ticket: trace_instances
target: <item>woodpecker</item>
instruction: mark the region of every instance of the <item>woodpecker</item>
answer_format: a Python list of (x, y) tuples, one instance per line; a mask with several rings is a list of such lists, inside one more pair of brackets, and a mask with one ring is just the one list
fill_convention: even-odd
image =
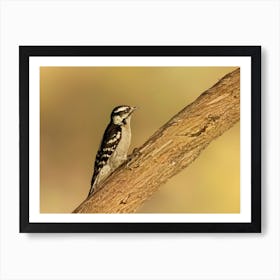
[(91, 181), (91, 185), (88, 197), (91, 196), (94, 191), (100, 182), (106, 178), (119, 166), (127, 159), (127, 155), (131, 140), (131, 129), (130, 125), (131, 115), (137, 107), (134, 107), (125, 105), (121, 105), (116, 107), (112, 110), (110, 118), (110, 122), (107, 127), (105, 131), (95, 159), (93, 174)]

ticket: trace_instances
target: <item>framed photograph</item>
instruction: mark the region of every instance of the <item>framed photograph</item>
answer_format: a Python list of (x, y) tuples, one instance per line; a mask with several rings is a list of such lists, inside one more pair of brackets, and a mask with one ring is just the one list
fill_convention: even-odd
[(261, 232), (261, 46), (19, 46), (20, 108), (20, 232)]

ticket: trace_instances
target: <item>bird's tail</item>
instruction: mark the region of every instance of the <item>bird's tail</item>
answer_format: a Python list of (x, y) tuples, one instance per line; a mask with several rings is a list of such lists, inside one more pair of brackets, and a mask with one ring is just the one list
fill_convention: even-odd
[(91, 180), (91, 185), (88, 195), (88, 197), (90, 197), (94, 191), (96, 184), (97, 183), (96, 176), (93, 176)]

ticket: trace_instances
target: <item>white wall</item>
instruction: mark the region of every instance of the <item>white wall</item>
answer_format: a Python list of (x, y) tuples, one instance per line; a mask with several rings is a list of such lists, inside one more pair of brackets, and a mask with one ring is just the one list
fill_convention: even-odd
[[(140, 2), (124, 1), (9, 1), (1, 0), (0, 4), (1, 44), (1, 111), (1, 154), (0, 249), (0, 279), (179, 279), (280, 279), (279, 214), (279, 51), (279, 18), (280, 2), (267, 0), (259, 1), (221, 1), (145, 1)], [(263, 45), (262, 82), (263, 138), (263, 234), (89, 234), (19, 234), (19, 220), (18, 123), (18, 45), (51, 45), (162, 45)]]

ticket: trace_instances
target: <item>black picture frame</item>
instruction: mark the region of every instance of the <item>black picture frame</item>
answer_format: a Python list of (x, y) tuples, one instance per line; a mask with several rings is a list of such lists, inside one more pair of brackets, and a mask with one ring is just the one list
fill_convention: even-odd
[[(64, 232), (79, 233), (85, 232), (108, 233), (165, 233), (186, 232), (199, 233), (222, 232), (226, 233), (249, 232), (261, 232), (261, 46), (19, 46), (19, 95), (20, 105), (19, 109), (20, 121), (20, 233)], [(247, 56), (251, 58), (251, 223), (66, 223), (34, 223), (29, 221), (29, 112), (29, 58), (33, 56)]]

